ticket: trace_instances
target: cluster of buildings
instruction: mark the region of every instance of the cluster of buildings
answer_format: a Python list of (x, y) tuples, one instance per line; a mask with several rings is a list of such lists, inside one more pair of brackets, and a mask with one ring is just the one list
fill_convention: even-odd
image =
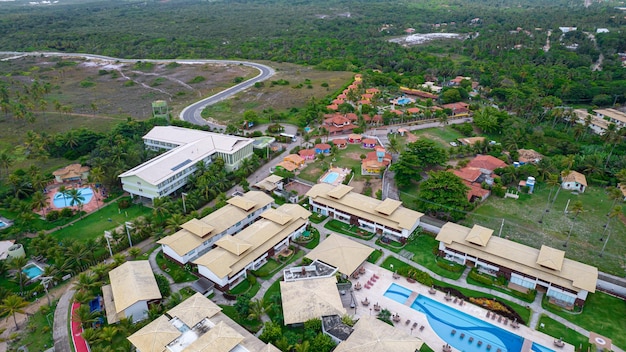
[(626, 126), (626, 113), (612, 108), (607, 109), (595, 109), (590, 112), (584, 109), (575, 109), (574, 112), (576, 115), (576, 122), (587, 126), (595, 133), (599, 135), (605, 134), (610, 124), (614, 124), (617, 130)]

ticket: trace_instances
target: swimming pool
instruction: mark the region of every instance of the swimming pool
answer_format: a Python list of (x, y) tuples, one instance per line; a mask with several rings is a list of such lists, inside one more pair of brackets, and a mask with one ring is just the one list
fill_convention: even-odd
[(6, 227), (8, 225), (6, 223), (0, 220), (0, 228)]
[(322, 180), (322, 182), (332, 184), (336, 181), (339, 176), (340, 175), (336, 172), (329, 172)]
[(28, 278), (32, 280), (33, 279), (40, 277), (43, 273), (43, 269), (41, 268), (37, 265), (33, 263), (30, 263), (23, 267), (22, 272), (24, 272)]
[[(424, 313), (430, 326), (437, 335), (453, 347), (461, 351), (487, 351), (494, 352), (499, 349), (503, 352), (517, 352), (521, 350), (524, 341), (522, 337), (441, 303), (419, 294), (411, 305), (412, 309)], [(383, 295), (399, 303), (404, 304), (413, 291), (393, 283)], [(554, 351), (536, 343), (532, 343), (532, 351), (541, 352), (554, 352)]]
[(397, 104), (402, 105), (404, 105), (412, 103), (412, 100), (408, 98), (401, 98), (397, 99)]
[[(72, 199), (68, 194), (60, 193), (62, 192), (58, 192), (54, 195), (53, 200), (54, 206), (57, 208), (61, 208), (66, 207), (71, 205)], [(90, 187), (86, 187), (78, 190), (80, 194), (84, 199), (81, 204), (85, 204), (89, 203), (93, 196), (93, 191)]]

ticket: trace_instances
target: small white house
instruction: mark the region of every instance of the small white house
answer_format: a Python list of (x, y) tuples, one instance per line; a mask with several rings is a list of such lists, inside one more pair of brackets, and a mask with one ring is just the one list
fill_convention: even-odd
[(562, 176), (562, 183), (561, 187), (566, 190), (573, 190), (582, 193), (586, 190), (587, 184), (586, 177), (582, 174), (575, 171), (570, 171), (569, 174)]

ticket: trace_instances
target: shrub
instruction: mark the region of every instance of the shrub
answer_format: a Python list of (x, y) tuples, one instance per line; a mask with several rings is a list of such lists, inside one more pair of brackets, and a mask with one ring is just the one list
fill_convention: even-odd
[(74, 213), (72, 209), (68, 207), (61, 209), (60, 215), (61, 217), (66, 218), (72, 217)]
[(60, 212), (55, 210), (53, 210), (46, 214), (46, 220), (50, 221), (51, 222), (59, 219), (60, 217)]
[(321, 332), (322, 330), (322, 323), (321, 319), (317, 318), (313, 318), (304, 322), (304, 326), (305, 330), (309, 330), (317, 332)]
[(193, 84), (202, 82), (206, 80), (206, 78), (202, 76), (197, 76), (188, 82), (191, 84)]
[(121, 209), (126, 209), (130, 207), (131, 203), (129, 199), (127, 198), (123, 198), (118, 201), (118, 207)]
[(472, 279), (476, 281), (485, 285), (489, 285), (489, 286), (493, 285), (493, 279), (484, 275), (480, 274), (475, 268), (470, 271), (469, 276)]
[(166, 277), (160, 274), (155, 274), (155, 278), (160, 292), (162, 296), (164, 298), (169, 296), (171, 292), (170, 286), (168, 281)]

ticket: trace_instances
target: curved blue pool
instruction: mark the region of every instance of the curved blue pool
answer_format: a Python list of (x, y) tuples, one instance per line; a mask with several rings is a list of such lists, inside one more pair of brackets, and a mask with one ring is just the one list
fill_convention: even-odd
[(404, 105), (412, 103), (411, 99), (407, 98), (401, 98), (397, 100), (397, 104), (402, 105)]
[[(409, 307), (425, 314), (430, 326), (440, 338), (456, 349), (463, 351), (476, 351), (495, 352), (499, 349), (503, 352), (520, 352), (524, 342), (524, 338), (506, 330), (460, 311), (449, 306), (419, 294)], [(404, 304), (413, 291), (402, 286), (393, 283), (383, 295), (399, 303)], [(555, 351), (533, 342), (531, 351), (542, 352), (553, 352)]]
[[(71, 205), (72, 200), (70, 196), (60, 192), (58, 192), (54, 195), (53, 200), (54, 206), (57, 208), (61, 208), (66, 207)], [(86, 204), (90, 202), (93, 196), (93, 191), (90, 187), (85, 187), (78, 190), (80, 194), (84, 199), (81, 204)]]
[(339, 176), (340, 175), (336, 172), (329, 172), (322, 180), (322, 182), (332, 184), (336, 181)]

